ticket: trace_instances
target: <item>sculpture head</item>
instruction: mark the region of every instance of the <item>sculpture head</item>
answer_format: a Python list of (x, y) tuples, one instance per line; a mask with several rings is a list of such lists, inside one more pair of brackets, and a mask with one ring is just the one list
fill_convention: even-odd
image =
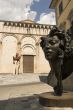
[[(73, 71), (73, 50), (71, 46), (71, 38), (70, 34), (66, 33), (68, 32), (63, 31), (56, 27), (53, 27), (50, 31), (49, 35), (45, 36), (46, 37), (41, 37), (41, 41), (40, 44), (44, 52), (46, 58), (49, 62), (51, 68), (50, 76), (52, 76), (51, 74), (55, 74), (55, 76), (57, 80), (57, 84), (54, 88), (54, 91), (55, 95), (60, 96), (62, 95), (63, 91), (63, 87), (62, 80), (68, 77)], [(48, 79), (48, 83), (49, 81), (51, 77), (49, 77)], [(71, 28), (72, 30), (72, 27)]]
[[(48, 36), (46, 37), (41, 37), (41, 43), (40, 44), (44, 52), (46, 59), (49, 60), (56, 59), (59, 55), (60, 54), (64, 44), (64, 41), (63, 36), (61, 32), (58, 32), (60, 31), (56, 29), (58, 28), (53, 28), (50, 32)], [(61, 38), (61, 36), (62, 36), (62, 37)]]

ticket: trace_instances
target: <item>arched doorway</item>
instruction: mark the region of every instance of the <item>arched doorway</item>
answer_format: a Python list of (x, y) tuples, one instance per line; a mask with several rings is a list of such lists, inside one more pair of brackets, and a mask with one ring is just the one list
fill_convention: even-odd
[(22, 52), (21, 52), (23, 59), (22, 57), (23, 61), (23, 73), (34, 73), (35, 69), (35, 59), (36, 53), (35, 44), (35, 40), (33, 38), (29, 37), (25, 37), (22, 41), (22, 46), (21, 44), (22, 49)]
[(35, 50), (33, 46), (28, 44), (29, 45), (25, 45), (23, 48), (23, 73), (34, 73), (34, 65), (35, 61), (34, 63), (35, 57)]

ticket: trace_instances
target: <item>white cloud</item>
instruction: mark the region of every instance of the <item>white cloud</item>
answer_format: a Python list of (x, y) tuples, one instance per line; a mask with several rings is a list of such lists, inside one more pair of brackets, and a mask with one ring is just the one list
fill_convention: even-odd
[(53, 12), (48, 13), (50, 14), (42, 13), (40, 16), (40, 20), (36, 22), (43, 24), (47, 24), (54, 25), (56, 24), (55, 13)]
[(0, 0), (0, 19), (3, 20), (17, 20), (21, 21), (19, 20), (29, 19), (27, 18), (34, 20), (37, 14), (37, 12), (30, 9), (32, 8), (30, 8), (31, 6), (34, 2), (34, 1), (39, 2), (39, 0)]
[(33, 11), (31, 11), (28, 15), (28, 17), (26, 18), (34, 20), (37, 14), (37, 12)]

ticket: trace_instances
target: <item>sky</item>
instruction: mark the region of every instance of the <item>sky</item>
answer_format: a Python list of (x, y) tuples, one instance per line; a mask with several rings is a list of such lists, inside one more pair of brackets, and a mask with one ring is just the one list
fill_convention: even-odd
[(50, 9), (49, 8), (49, 7), (51, 0), (0, 0), (0, 20), (15, 21), (20, 21), (29, 19), (38, 23), (43, 24), (48, 24), (55, 25), (56, 23), (55, 17), (55, 13), (54, 10)]

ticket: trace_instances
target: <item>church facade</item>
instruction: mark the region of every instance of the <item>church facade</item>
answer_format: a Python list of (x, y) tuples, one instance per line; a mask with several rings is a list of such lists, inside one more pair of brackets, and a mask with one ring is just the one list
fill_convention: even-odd
[(50, 29), (50, 26), (49, 25), (41, 24), (36, 23), (30, 20), (26, 20), (24, 21), (19, 22), (7, 21), (0, 21), (0, 73), (7, 73), (14, 74), (15, 72), (15, 66), (17, 66), (17, 64), (13, 63), (13, 57), (15, 57), (17, 52), (17, 55), (18, 53), (20, 57), (19, 68), (19, 72), (20, 74), (29, 73), (49, 73), (50, 69), (49, 63), (48, 62), (45, 58), (44, 54), (41, 47), (40, 46), (40, 37), (45, 36), (49, 33)]

